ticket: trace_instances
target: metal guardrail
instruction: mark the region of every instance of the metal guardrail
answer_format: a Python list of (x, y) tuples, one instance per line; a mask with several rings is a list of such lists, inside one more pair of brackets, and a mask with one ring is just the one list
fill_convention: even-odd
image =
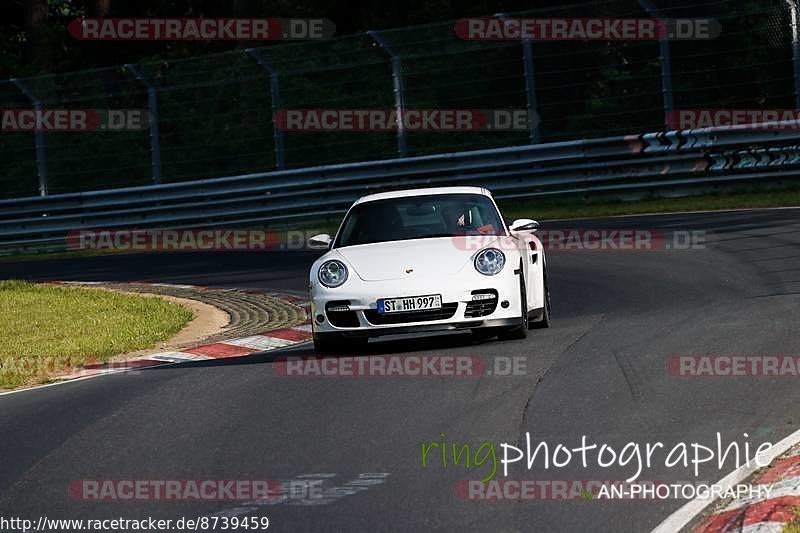
[(195, 181), (6, 200), (0, 201), (0, 250), (8, 251), (41, 247), (64, 248), (68, 232), (85, 229), (232, 227), (295, 222), (343, 213), (355, 199), (367, 193), (400, 188), (469, 184), (487, 186), (501, 200), (602, 192), (619, 192), (771, 178), (796, 178), (800, 173), (800, 131), (797, 124), (781, 123), (788, 127), (768, 129), (737, 127), (664, 132), (395, 159), (277, 171)]

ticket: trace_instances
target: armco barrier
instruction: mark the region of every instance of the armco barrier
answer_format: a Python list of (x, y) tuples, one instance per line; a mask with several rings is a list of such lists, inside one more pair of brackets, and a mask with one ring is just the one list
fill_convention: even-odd
[(800, 175), (800, 128), (794, 123), (781, 123), (782, 127), (766, 128), (736, 127), (664, 132), (604, 138), (306, 168), (147, 186), (23, 198), (0, 201), (0, 249), (6, 252), (19, 249), (63, 247), (67, 231), (94, 228), (120, 228), (225, 227), (264, 224), (287, 223), (343, 213), (355, 198), (367, 193), (400, 188), (451, 185), (479, 185), (489, 187), (499, 199), (527, 198), (581, 193), (642, 190), (772, 178), (793, 179)]

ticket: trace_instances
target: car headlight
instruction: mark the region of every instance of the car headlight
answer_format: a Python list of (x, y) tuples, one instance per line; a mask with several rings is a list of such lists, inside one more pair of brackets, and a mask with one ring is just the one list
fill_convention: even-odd
[(488, 276), (495, 275), (501, 271), (505, 264), (505, 256), (502, 251), (494, 248), (489, 248), (482, 251), (475, 257), (474, 264), (476, 270), (480, 273)]
[(318, 279), (325, 287), (334, 288), (340, 286), (347, 280), (348, 274), (347, 268), (341, 261), (335, 260), (330, 260), (321, 265), (318, 272)]

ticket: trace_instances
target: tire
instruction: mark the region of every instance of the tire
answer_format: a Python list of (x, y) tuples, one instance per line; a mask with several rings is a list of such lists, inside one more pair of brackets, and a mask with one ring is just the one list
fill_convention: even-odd
[(498, 332), (498, 337), (502, 340), (519, 340), (527, 338), (528, 326), (528, 319), (527, 300), (524, 276), (522, 273), (522, 265), (520, 265), (520, 297), (521, 305), (519, 323), (518, 325), (506, 328)]
[(313, 333), (314, 352), (319, 355), (343, 355), (356, 351), (365, 347), (368, 341), (367, 337), (358, 337), (348, 338), (336, 333)]
[(533, 321), (532, 322), (532, 328), (539, 329), (549, 328), (551, 324), (551, 302), (548, 279), (546, 269), (543, 274), (544, 304), (544, 308), (540, 317)]

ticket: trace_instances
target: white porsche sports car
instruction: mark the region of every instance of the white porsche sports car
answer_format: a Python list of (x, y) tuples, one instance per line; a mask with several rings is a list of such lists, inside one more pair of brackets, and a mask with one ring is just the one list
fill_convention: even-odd
[(310, 245), (329, 248), (313, 265), (310, 272), (310, 288), (314, 346), (318, 353), (344, 352), (366, 342), (369, 337), (391, 334), (441, 330), (470, 329), (479, 337), (524, 338), (529, 327), (548, 327), (550, 323), (550, 305), (545, 254), (541, 242), (535, 235), (538, 223), (529, 219), (519, 219), (507, 226), (488, 190), (476, 187), (444, 187), (387, 192), (362, 197), (351, 206), (335, 236), (323, 234), (310, 238)]

